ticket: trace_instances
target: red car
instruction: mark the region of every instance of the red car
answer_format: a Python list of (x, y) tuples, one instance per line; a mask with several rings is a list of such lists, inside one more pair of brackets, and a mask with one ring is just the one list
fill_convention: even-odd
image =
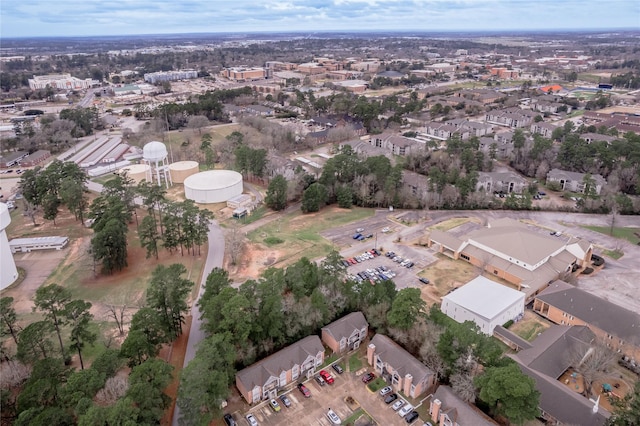
[(366, 373), (362, 378), (363, 383), (367, 384), (374, 380), (375, 378), (375, 374), (373, 373)]
[(297, 386), (300, 391), (304, 396), (306, 398), (312, 397), (311, 396), (311, 394), (308, 388), (303, 384), (298, 384), (298, 386)]
[(333, 376), (326, 371), (325, 370), (321, 370), (319, 373), (320, 376), (330, 385), (334, 383), (334, 379)]

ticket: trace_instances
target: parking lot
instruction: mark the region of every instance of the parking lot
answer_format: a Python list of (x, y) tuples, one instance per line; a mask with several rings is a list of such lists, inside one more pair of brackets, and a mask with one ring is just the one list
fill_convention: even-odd
[[(391, 407), (385, 404), (382, 397), (377, 393), (371, 393), (361, 379), (361, 375), (346, 371), (339, 375), (329, 368), (328, 369), (336, 380), (332, 385), (326, 384), (322, 386), (312, 379), (304, 383), (311, 392), (311, 398), (305, 398), (295, 385), (286, 394), (292, 402), (291, 408), (285, 408), (280, 402), (281, 410), (275, 413), (266, 402), (248, 411), (254, 415), (260, 425), (317, 425), (328, 426), (332, 424), (326, 416), (329, 409), (333, 410), (343, 422), (354, 413), (358, 404), (376, 425), (393, 425), (405, 423)], [(246, 412), (241, 415), (236, 414), (235, 418), (241, 426), (248, 424), (244, 417)], [(354, 398), (356, 406), (347, 403), (347, 397)], [(422, 421), (418, 419), (411, 424), (422, 425)], [(365, 422), (357, 424), (371, 424)]]

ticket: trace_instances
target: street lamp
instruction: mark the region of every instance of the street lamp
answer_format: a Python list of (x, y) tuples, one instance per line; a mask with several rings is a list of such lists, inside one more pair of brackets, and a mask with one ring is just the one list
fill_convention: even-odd
[(375, 244), (374, 249), (378, 250), (377, 249), (377, 234), (378, 234), (376, 231), (375, 236)]

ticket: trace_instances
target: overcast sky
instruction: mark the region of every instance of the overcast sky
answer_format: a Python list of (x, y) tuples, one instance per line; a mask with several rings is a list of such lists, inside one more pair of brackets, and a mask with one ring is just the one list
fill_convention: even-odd
[(634, 0), (259, 0), (0, 0), (0, 37), (115, 35), (208, 32), (314, 31), (351, 30), (411, 30), (434, 31), (585, 29), (608, 29), (623, 28), (640, 29), (640, 1)]

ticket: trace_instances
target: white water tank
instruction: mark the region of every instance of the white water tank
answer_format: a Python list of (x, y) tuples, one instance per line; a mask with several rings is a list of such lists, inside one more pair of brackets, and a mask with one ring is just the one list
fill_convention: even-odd
[(212, 170), (195, 174), (185, 179), (184, 184), (186, 198), (202, 204), (225, 202), (243, 193), (243, 184), (242, 175), (237, 172), (229, 170)]
[(6, 233), (6, 228), (10, 225), (11, 219), (9, 209), (5, 203), (0, 203), (0, 290), (9, 286), (15, 282), (18, 277), (18, 273), (8, 241)]

